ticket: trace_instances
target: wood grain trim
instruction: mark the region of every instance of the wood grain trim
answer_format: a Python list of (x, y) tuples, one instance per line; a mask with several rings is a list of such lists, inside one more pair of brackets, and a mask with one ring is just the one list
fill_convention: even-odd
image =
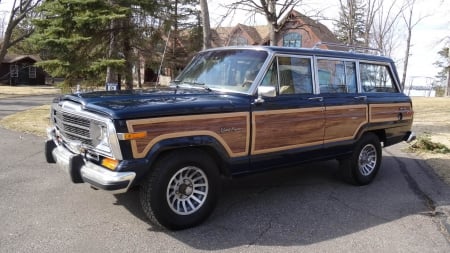
[(217, 140), (224, 148), (230, 157), (235, 157), (248, 155), (250, 143), (250, 114), (247, 112), (240, 112), (236, 113), (229, 113), (185, 116), (164, 117), (145, 119), (131, 120), (127, 121), (128, 132), (133, 132), (146, 131), (149, 136), (145, 139), (131, 140), (131, 145), (133, 157), (138, 158), (144, 158), (155, 144), (163, 140), (182, 137), (203, 136), (209, 136)]
[(381, 122), (397, 121), (400, 113), (402, 113), (402, 120), (410, 120), (413, 118), (413, 114), (412, 105), (409, 103), (390, 103), (388, 104), (371, 104), (369, 107), (369, 114), (370, 116), (369, 121), (374, 123)]
[(369, 112), (367, 104), (361, 104), (357, 105), (334, 106), (326, 107), (325, 114), (326, 123), (325, 124), (325, 129), (324, 144), (333, 142), (349, 140), (354, 139), (359, 131), (364, 125), (368, 123), (369, 119)]
[(308, 146), (319, 145), (323, 143), (323, 116), (324, 107), (315, 107), (313, 108), (308, 108), (264, 111), (254, 112), (252, 116), (252, 141), (251, 154), (254, 155), (280, 151)]

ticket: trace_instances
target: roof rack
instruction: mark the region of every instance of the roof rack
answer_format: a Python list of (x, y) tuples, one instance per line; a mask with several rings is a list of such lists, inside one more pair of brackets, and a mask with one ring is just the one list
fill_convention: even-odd
[(324, 45), (329, 46), (348, 49), (349, 52), (355, 52), (368, 53), (372, 52), (372, 54), (379, 55), (383, 54), (382, 53), (380, 49), (375, 48), (358, 46), (339, 43), (330, 42), (326, 42), (318, 41), (313, 47), (313, 49), (321, 49), (320, 46)]

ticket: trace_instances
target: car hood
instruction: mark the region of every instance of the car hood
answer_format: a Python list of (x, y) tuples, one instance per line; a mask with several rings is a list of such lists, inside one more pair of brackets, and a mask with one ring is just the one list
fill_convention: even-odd
[(165, 87), (156, 89), (146, 90), (120, 91), (107, 91), (84, 93), (79, 93), (61, 96), (54, 102), (67, 101), (67, 100), (81, 104), (83, 109), (92, 112), (104, 115), (112, 119), (132, 119), (165, 116), (195, 114), (244, 111), (248, 109), (250, 96), (245, 94), (212, 91), (207, 89)]

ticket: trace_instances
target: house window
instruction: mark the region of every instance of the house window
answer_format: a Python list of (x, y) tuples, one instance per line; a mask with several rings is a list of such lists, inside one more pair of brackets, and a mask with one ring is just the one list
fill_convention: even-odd
[(34, 66), (29, 66), (29, 78), (36, 78), (36, 67)]
[(300, 34), (298, 33), (288, 33), (283, 36), (283, 46), (286, 47), (296, 47), (298, 48), (302, 46), (301, 39), (302, 39)]
[(248, 45), (248, 41), (245, 37), (239, 36), (231, 38), (229, 45), (232, 46), (243, 46)]
[(13, 78), (17, 78), (18, 76), (19, 68), (17, 64), (11, 64), (10, 67), (10, 76)]

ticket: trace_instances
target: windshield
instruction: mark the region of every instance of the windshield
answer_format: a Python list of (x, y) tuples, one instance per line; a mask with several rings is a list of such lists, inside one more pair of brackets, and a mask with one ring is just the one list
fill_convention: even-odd
[(267, 52), (263, 51), (237, 49), (235, 50), (222, 50), (201, 52), (195, 57), (175, 81), (176, 85), (200, 85), (210, 89), (214, 89), (227, 90), (247, 93), (253, 81), (267, 57)]

